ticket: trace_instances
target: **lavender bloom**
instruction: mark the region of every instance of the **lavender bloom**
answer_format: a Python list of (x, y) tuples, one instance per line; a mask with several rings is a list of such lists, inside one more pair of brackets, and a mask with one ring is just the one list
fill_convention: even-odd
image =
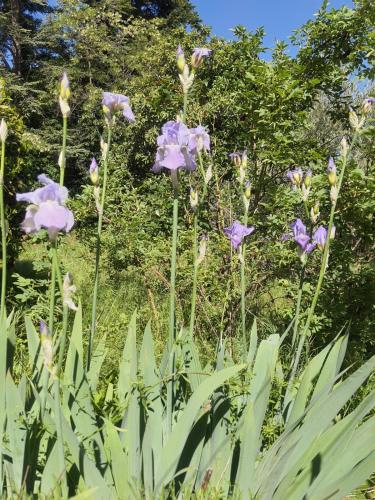
[(73, 226), (74, 222), (74, 218), (72, 213), (65, 205), (68, 195), (68, 190), (48, 178), (45, 174), (38, 175), (38, 181), (45, 187), (39, 188), (32, 192), (16, 194), (16, 200), (31, 203), (26, 209), (25, 218), (21, 226), (25, 233), (35, 233), (44, 227), (48, 232), (51, 240), (55, 239), (59, 231), (69, 232)]
[(108, 92), (103, 92), (102, 106), (105, 113), (110, 115), (110, 118), (117, 111), (122, 111), (124, 117), (130, 122), (135, 122), (135, 117), (133, 113), (130, 105), (130, 101), (128, 97), (121, 94), (112, 93)]
[(309, 254), (313, 251), (317, 244), (316, 242), (310, 244), (310, 238), (307, 233), (306, 227), (300, 219), (296, 219), (296, 220), (291, 226), (295, 242), (300, 246), (301, 254), (305, 253)]
[(324, 248), (326, 243), (327, 237), (327, 231), (325, 227), (321, 226), (319, 226), (316, 230), (313, 236), (313, 240), (319, 249), (319, 250), (323, 251)]
[(303, 176), (303, 172), (301, 168), (297, 168), (293, 170), (288, 172), (287, 175), (288, 178), (291, 182), (293, 186), (299, 186), (302, 182)]
[(161, 171), (163, 167), (172, 171), (180, 168), (185, 169), (190, 171), (196, 169), (195, 153), (189, 146), (190, 132), (187, 126), (181, 122), (168, 121), (162, 128), (162, 134), (158, 137), (157, 142), (158, 147), (155, 162), (151, 170), (156, 173)]
[(212, 50), (205, 48), (194, 48), (191, 61), (192, 65), (192, 67), (196, 69), (197, 68), (202, 64), (204, 58), (210, 56)]
[(253, 233), (255, 229), (253, 226), (249, 227), (242, 224), (236, 219), (230, 227), (224, 228), (225, 235), (229, 238), (232, 245), (235, 250), (242, 242), (245, 237)]
[(210, 149), (210, 137), (206, 129), (202, 125), (197, 127), (190, 130), (189, 145), (189, 149), (196, 154), (197, 153), (203, 150), (208, 152)]
[(369, 97), (365, 99), (366, 102), (370, 104), (375, 104), (375, 97)]

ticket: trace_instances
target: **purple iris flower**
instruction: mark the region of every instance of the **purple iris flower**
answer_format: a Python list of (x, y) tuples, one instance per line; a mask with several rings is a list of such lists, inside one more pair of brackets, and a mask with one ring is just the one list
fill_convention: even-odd
[(327, 239), (327, 230), (324, 226), (319, 226), (314, 233), (313, 238), (313, 240), (317, 246), (321, 251), (324, 249)]
[(111, 116), (117, 111), (122, 111), (124, 117), (130, 122), (135, 122), (135, 117), (133, 113), (130, 105), (130, 101), (128, 97), (121, 94), (112, 93), (108, 92), (103, 92), (102, 105), (106, 113), (107, 111)]
[(34, 191), (26, 193), (16, 194), (17, 201), (22, 201), (30, 203), (26, 209), (25, 218), (21, 225), (22, 229), (28, 234), (37, 232), (43, 228), (47, 229), (51, 240), (55, 239), (59, 231), (69, 232), (73, 226), (74, 222), (74, 218), (72, 213), (65, 205), (68, 195), (68, 190), (48, 178), (45, 174), (38, 175), (38, 181), (45, 186), (41, 188), (38, 188)]
[(293, 223), (291, 225), (291, 229), (292, 229), (295, 242), (299, 245), (302, 253), (310, 253), (313, 251), (317, 244), (316, 242), (310, 244), (310, 237), (307, 233), (306, 227), (301, 220), (302, 219), (298, 219)]
[(156, 173), (161, 171), (163, 167), (172, 171), (181, 168), (190, 171), (196, 169), (195, 152), (189, 147), (190, 136), (190, 132), (188, 128), (184, 123), (180, 122), (168, 121), (162, 128), (162, 134), (158, 137), (157, 142), (158, 147), (155, 162), (151, 170)]
[(193, 68), (198, 68), (202, 63), (204, 58), (210, 56), (210, 55), (212, 51), (211, 49), (203, 48), (194, 48), (194, 49), (191, 60)]
[(235, 250), (242, 242), (245, 237), (253, 233), (255, 229), (254, 226), (248, 227), (235, 220), (230, 227), (224, 228), (225, 235), (229, 238), (232, 245)]
[(369, 97), (365, 99), (365, 103), (366, 102), (369, 104), (375, 104), (375, 97)]
[(213, 50), (206, 48), (197, 48), (199, 47), (195, 48), (194, 47), (193, 56), (200, 58), (211, 56), (210, 55), (212, 51)]
[(202, 126), (198, 126), (198, 127), (190, 129), (189, 145), (189, 149), (193, 152), (197, 153), (203, 150), (208, 152), (210, 149), (210, 137), (206, 129)]

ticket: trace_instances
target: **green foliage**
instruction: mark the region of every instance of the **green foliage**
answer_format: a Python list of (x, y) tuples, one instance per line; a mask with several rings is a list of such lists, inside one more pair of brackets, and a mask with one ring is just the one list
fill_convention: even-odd
[[(178, 371), (173, 375), (173, 426), (168, 430), (165, 390), (169, 382), (164, 361), (157, 364), (151, 331), (147, 325), (139, 350), (136, 345), (136, 313), (131, 320), (115, 386), (107, 389), (105, 406), (96, 409), (91, 402), (96, 399), (99, 372), (106, 355), (102, 342), (97, 349), (90, 372), (84, 371), (82, 317), (80, 308), (74, 320), (63, 374), (60, 381), (62, 408), (55, 405), (59, 393), (47, 394), (45, 411), (41, 409), (45, 379), (52, 390), (56, 367), (46, 364), (46, 351), (30, 320), (26, 319), (30, 368), (30, 378), (22, 377), (16, 384), (8, 371), (5, 396), (0, 407), (0, 421), (5, 422), (3, 457), (6, 475), (4, 482), (8, 497), (16, 494), (54, 496), (64, 489), (61, 466), (65, 467), (69, 496), (86, 493), (92, 498), (131, 498), (139, 492), (147, 498), (162, 498), (181, 494), (183, 498), (202, 497), (212, 494), (215, 498), (300, 498), (304, 496), (341, 498), (363, 482), (372, 471), (374, 460), (373, 417), (371, 413), (375, 404), (374, 391), (370, 392), (354, 410), (344, 413), (345, 406), (375, 367), (374, 357), (346, 379), (340, 371), (347, 344), (347, 338), (337, 338), (308, 363), (290, 399), (283, 402), (281, 390), (270, 398), (274, 384), (281, 342), (279, 335), (272, 335), (257, 346), (255, 325), (251, 350), (241, 364), (233, 365), (224, 345), (219, 346), (216, 358), (203, 369), (197, 356), (194, 341), (183, 331), (175, 348)], [(262, 437), (271, 407), (278, 429), (274, 443), (265, 447)], [(61, 419), (63, 442), (59, 441), (58, 424)], [(64, 451), (63, 465), (58, 458), (60, 445)], [(10, 322), (6, 330), (11, 339), (13, 326)], [(3, 357), (0, 372), (5, 374)]]

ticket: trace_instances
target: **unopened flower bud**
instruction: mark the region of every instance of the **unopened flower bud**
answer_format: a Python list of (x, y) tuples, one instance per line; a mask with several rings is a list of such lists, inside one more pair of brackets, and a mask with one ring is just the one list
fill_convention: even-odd
[(306, 202), (308, 199), (309, 194), (311, 189), (310, 187), (306, 187), (305, 184), (302, 184), (301, 195), (302, 201)]
[(245, 185), (245, 190), (244, 194), (247, 200), (248, 198), (248, 201), (251, 197), (251, 182), (249, 181), (247, 181)]
[(237, 152), (233, 152), (235, 153), (231, 153), (229, 156), (232, 160), (234, 164), (236, 167), (240, 167), (242, 164), (241, 154)]
[(40, 335), (42, 351), (43, 363), (45, 367), (49, 370), (51, 370), (53, 362), (53, 356), (52, 337), (50, 332), (45, 322), (41, 320), (40, 325)]
[(104, 159), (107, 155), (108, 151), (108, 144), (104, 141), (103, 137), (100, 137), (100, 146), (102, 154), (102, 156)]
[(184, 53), (182, 49), (181, 45), (179, 45), (177, 51), (177, 66), (180, 73), (183, 73), (184, 68), (186, 64)]
[(238, 177), (240, 184), (244, 184), (243, 183), (245, 179), (246, 173), (244, 168), (242, 164), (241, 165), (239, 169), (239, 177)]
[(207, 243), (208, 239), (207, 236), (203, 236), (201, 240), (200, 239), (199, 249), (199, 253), (196, 264), (199, 265), (202, 263), (205, 257), (207, 249)]
[(93, 191), (96, 208), (99, 215), (102, 213), (102, 210), (100, 198), (100, 189), (99, 185), (95, 185), (97, 186), (94, 186), (94, 191)]
[(8, 128), (5, 120), (3, 119), (1, 120), (0, 129), (0, 141), (4, 144), (6, 140), (8, 135)]
[(73, 285), (73, 281), (72, 276), (70, 272), (69, 272), (65, 275), (63, 285), (63, 302), (65, 306), (74, 311), (77, 311), (77, 307), (74, 302), (72, 296), (76, 291), (76, 287), (77, 286)]
[(369, 113), (371, 109), (373, 104), (375, 104), (375, 99), (374, 97), (371, 97), (364, 99), (362, 106), (362, 110), (364, 114), (365, 114)]
[(208, 185), (213, 176), (212, 167), (212, 165), (210, 164), (207, 169), (205, 173), (205, 176), (204, 181), (206, 185)]
[(191, 188), (190, 193), (190, 204), (192, 209), (195, 210), (198, 204), (198, 193), (195, 189)]
[(336, 227), (334, 224), (331, 229), (330, 238), (331, 240), (335, 239), (336, 231)]
[(241, 162), (244, 169), (246, 169), (248, 164), (248, 160), (247, 149), (245, 149), (242, 154)]
[(327, 170), (328, 178), (330, 186), (335, 186), (337, 182), (337, 172), (336, 167), (334, 161), (332, 157), (330, 157), (328, 166)]
[(95, 158), (92, 158), (92, 161), (89, 169), (89, 173), (91, 181), (94, 186), (98, 185), (99, 181), (99, 168)]
[(332, 203), (336, 203), (338, 195), (338, 190), (336, 185), (332, 185), (334, 186), (331, 186), (330, 197)]
[(70, 114), (70, 108), (67, 100), (62, 98), (60, 95), (59, 101), (61, 112), (64, 118), (68, 117)]
[(61, 80), (60, 87), (60, 98), (67, 101), (69, 98), (71, 94), (70, 87), (70, 83), (66, 73), (65, 71)]
[(318, 202), (312, 207), (311, 208), (310, 212), (311, 222), (315, 225), (320, 215), (319, 207), (319, 203)]
[(308, 188), (311, 186), (312, 178), (312, 172), (309, 168), (309, 170), (307, 170), (306, 174), (305, 174), (303, 182), (305, 187)]
[(348, 152), (348, 143), (346, 138), (345, 135), (342, 139), (340, 144), (341, 148), (341, 153), (343, 157), (346, 157)]
[(185, 93), (187, 93), (191, 87), (193, 83), (194, 79), (194, 73), (190, 74), (188, 65), (185, 64), (185, 65), (182, 72), (179, 76), (182, 86), (184, 94)]
[(349, 121), (350, 125), (354, 130), (358, 130), (360, 125), (358, 117), (354, 110), (351, 110), (349, 113)]
[(296, 168), (296, 169), (289, 171), (287, 174), (288, 179), (289, 179), (293, 186), (297, 186), (300, 187), (303, 177), (303, 172), (301, 168)]

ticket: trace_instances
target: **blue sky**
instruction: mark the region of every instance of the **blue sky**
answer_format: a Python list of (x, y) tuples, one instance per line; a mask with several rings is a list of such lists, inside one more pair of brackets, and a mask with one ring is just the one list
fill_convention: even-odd
[[(191, 0), (196, 7), (198, 12), (205, 24), (210, 25), (213, 29), (214, 34), (228, 38), (232, 38), (232, 34), (229, 30), (235, 26), (240, 24), (245, 26), (250, 30), (254, 29), (260, 26), (264, 26), (266, 31), (266, 43), (268, 47), (273, 46), (276, 40), (285, 40), (291, 35), (293, 30), (300, 26), (317, 12), (322, 4), (322, 0)], [(344, 5), (351, 6), (353, 5), (351, 0), (330, 0), (330, 6), (336, 8)]]

